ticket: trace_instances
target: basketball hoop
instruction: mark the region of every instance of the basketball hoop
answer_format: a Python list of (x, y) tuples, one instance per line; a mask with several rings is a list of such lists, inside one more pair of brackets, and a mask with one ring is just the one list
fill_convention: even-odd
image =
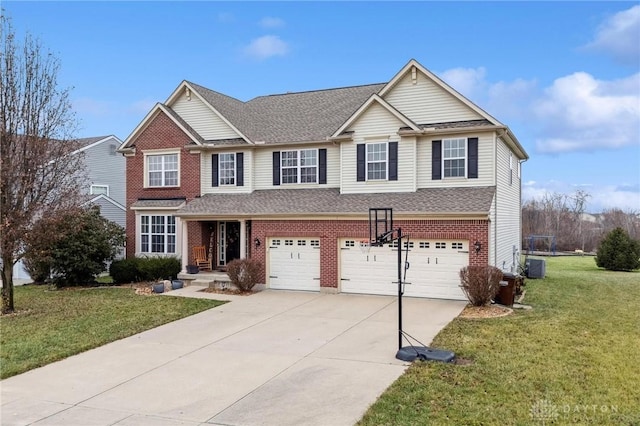
[(368, 254), (370, 249), (371, 245), (370, 241), (366, 240), (361, 240), (359, 243), (359, 245), (360, 249), (363, 254)]

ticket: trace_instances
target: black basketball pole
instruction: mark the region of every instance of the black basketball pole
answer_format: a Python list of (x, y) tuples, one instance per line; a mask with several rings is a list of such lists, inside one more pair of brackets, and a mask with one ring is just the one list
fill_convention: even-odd
[(398, 256), (397, 261), (398, 283), (398, 310), (399, 308), (398, 317), (398, 350), (402, 349), (403, 334), (402, 325), (402, 239), (403, 237), (401, 228), (398, 228)]

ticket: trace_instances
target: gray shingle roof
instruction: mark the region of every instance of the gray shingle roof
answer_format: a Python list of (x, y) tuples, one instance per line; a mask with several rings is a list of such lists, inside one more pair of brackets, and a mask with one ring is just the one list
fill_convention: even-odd
[(435, 214), (470, 213), (489, 214), (496, 187), (467, 187), (465, 188), (438, 188), (420, 189), (415, 192), (403, 193), (351, 194), (340, 194), (338, 188), (316, 189), (285, 189), (261, 190), (248, 194), (207, 194), (191, 201), (176, 212), (177, 216), (185, 217), (194, 216), (239, 216), (294, 215), (368, 214), (369, 207), (392, 207), (395, 213)]
[(77, 142), (80, 148), (83, 148), (88, 146), (99, 141), (109, 137), (112, 135), (107, 135), (105, 136), (93, 137), (83, 138), (77, 139)]
[(133, 208), (175, 208), (179, 207), (185, 203), (186, 199), (145, 199), (143, 200), (139, 200), (135, 202), (130, 206)]
[(193, 83), (188, 82), (194, 89), (241, 132), (253, 142), (277, 143), (292, 142), (323, 141), (332, 134), (373, 94), (384, 88), (385, 83), (359, 86), (257, 97), (247, 102), (243, 102)]

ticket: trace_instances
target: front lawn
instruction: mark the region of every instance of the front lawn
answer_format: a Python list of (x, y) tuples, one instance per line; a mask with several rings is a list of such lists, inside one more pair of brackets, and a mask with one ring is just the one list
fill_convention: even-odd
[(525, 303), (534, 307), (529, 311), (518, 311), (507, 317), (477, 320), (457, 318), (436, 337), (431, 346), (453, 350), (458, 357), (473, 361), (470, 365), (457, 365), (428, 362), (415, 364), (388, 389), (368, 411), (359, 425), (514, 425), (547, 424), (640, 425), (640, 273), (613, 272), (597, 269), (593, 257), (546, 257), (546, 278), (539, 280), (527, 279)]
[(219, 301), (178, 297), (146, 296), (136, 295), (132, 288), (77, 288), (62, 290), (51, 290), (46, 286), (16, 286), (14, 300), (18, 314), (0, 316), (0, 378), (6, 378), (140, 332), (214, 307), (224, 303)]

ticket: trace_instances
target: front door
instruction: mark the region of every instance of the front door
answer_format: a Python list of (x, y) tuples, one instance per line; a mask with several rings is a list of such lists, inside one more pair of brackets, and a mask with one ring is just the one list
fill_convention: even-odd
[(219, 229), (218, 236), (219, 234), (218, 266), (226, 266), (231, 261), (240, 257), (240, 222), (219, 222)]

